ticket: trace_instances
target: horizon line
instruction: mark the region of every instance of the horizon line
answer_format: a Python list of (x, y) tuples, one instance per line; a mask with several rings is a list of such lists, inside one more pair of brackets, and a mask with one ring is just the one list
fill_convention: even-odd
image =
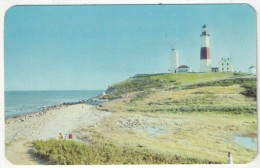
[(64, 90), (58, 90), (54, 89), (56, 90), (4, 90), (4, 92), (8, 92), (15, 91), (19, 92), (20, 91), (103, 91), (107, 89), (85, 89), (87, 90), (80, 89), (76, 89), (66, 90), (68, 89)]

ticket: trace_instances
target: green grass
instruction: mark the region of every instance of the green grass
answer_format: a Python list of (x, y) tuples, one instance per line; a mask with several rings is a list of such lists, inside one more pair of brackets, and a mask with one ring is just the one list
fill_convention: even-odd
[(179, 73), (175, 74), (167, 74), (152, 76), (150, 76), (150, 78), (156, 80), (156, 79), (160, 79), (164, 81), (169, 81), (173, 80), (177, 82), (177, 83), (181, 85), (184, 84), (192, 83), (197, 82), (201, 82), (206, 81), (213, 80), (230, 77), (234, 76), (234, 74), (232, 73)]
[(180, 86), (190, 84), (205, 82), (233, 77), (238, 77), (243, 76), (246, 74), (222, 73), (182, 73), (177, 74), (150, 74), (137, 75), (128, 79), (128, 80), (118, 83), (111, 85), (107, 91), (108, 94), (104, 97), (108, 99), (120, 98), (120, 95), (138, 91), (147, 91), (151, 89), (158, 89), (160, 90), (170, 88), (177, 88)]
[[(166, 74), (138, 75), (124, 82), (113, 85), (111, 91), (108, 95), (118, 94), (117, 98), (101, 105), (98, 109), (114, 112), (110, 119), (107, 119), (97, 130), (108, 139), (119, 144), (130, 144), (134, 145), (139, 144), (151, 150), (155, 150), (164, 153), (168, 152), (181, 157), (195, 158), (201, 161), (206, 158), (216, 162), (226, 163), (226, 154), (229, 150), (233, 154), (235, 163), (246, 163), (252, 160), (256, 155), (256, 151), (246, 149), (232, 142), (233, 136), (251, 134), (256, 138), (257, 132), (257, 113), (256, 90), (256, 78), (245, 74), (221, 73), (187, 73), (185, 74)], [(123, 128), (119, 123), (123, 122), (127, 123), (132, 116), (135, 120), (139, 117), (140, 123), (145, 122), (139, 127), (156, 127), (163, 128), (167, 133), (162, 135), (152, 136), (144, 132), (131, 129), (139, 126), (132, 123)], [(146, 81), (144, 86), (140, 81)], [(155, 119), (145, 120), (150, 117)], [(150, 81), (158, 82), (156, 84)], [(137, 81), (138, 85), (133, 82)]]
[[(115, 112), (141, 112), (148, 113), (146, 112), (163, 113), (179, 113), (177, 112), (185, 113), (198, 112), (202, 113), (205, 112), (220, 113), (241, 114), (256, 115), (257, 111), (256, 101), (257, 97), (256, 86), (256, 78), (251, 76), (246, 76), (243, 74), (221, 73), (188, 73), (184, 74), (166, 74), (140, 75), (136, 76), (124, 82), (114, 85), (115, 91), (110, 94), (115, 94), (122, 95), (122, 93), (126, 94), (133, 90), (142, 90), (130, 93), (135, 93), (128, 98), (122, 98), (117, 101), (112, 101), (100, 106), (98, 109)], [(149, 90), (148, 87), (155, 87), (151, 80), (158, 81), (162, 86), (154, 90)], [(172, 87), (166, 84), (165, 81), (175, 83)], [(144, 85), (140, 85), (141, 81), (147, 80)], [(139, 80), (140, 88), (134, 83)]]
[(206, 160), (202, 161), (197, 159), (191, 158), (185, 158), (177, 156), (157, 153), (144, 149), (138, 147), (118, 146), (114, 144), (101, 142), (96, 143), (92, 144), (85, 144), (77, 142), (71, 141), (60, 141), (53, 139), (45, 141), (41, 140), (37, 140), (33, 142), (33, 152), (39, 157), (46, 160), (51, 164), (57, 165), (94, 165), (117, 164), (184, 164), (191, 163), (189, 164), (198, 163), (202, 163), (206, 164), (211, 162)]
[(242, 114), (251, 114), (255, 115), (257, 111), (256, 108), (256, 78), (235, 78), (233, 79), (226, 79), (222, 80), (196, 83), (184, 86), (180, 86), (180, 89), (171, 89), (165, 90), (163, 89), (154, 91), (146, 92), (148, 91), (137, 92), (130, 100), (114, 101), (109, 102), (99, 107), (100, 109), (109, 111), (120, 112), (155, 112), (159, 113), (164, 112), (170, 113), (183, 112), (187, 113), (194, 112), (214, 112), (219, 113)]
[(242, 78), (244, 77), (239, 77), (241, 78), (235, 78), (223, 79), (215, 81), (211, 81), (201, 82), (189, 85), (183, 87), (183, 89), (189, 89), (202, 87), (213, 86), (230, 86), (238, 84), (239, 85), (244, 88), (245, 88), (245, 91), (241, 92), (243, 94), (249, 97), (251, 97), (255, 99), (256, 101), (257, 97), (257, 93), (256, 86), (257, 82), (255, 77), (247, 78), (249, 77)]
[[(245, 149), (233, 142), (233, 136), (239, 135), (244, 136), (252, 135), (252, 137), (257, 137), (257, 120), (255, 116), (241, 114), (237, 115), (220, 113), (207, 112), (201, 113), (162, 113), (144, 112), (146, 113), (136, 112), (127, 113), (125, 112), (118, 112), (105, 119), (100, 126), (94, 129), (83, 129), (81, 134), (86, 135), (87, 140), (93, 141), (94, 137), (90, 134), (96, 134), (101, 135), (103, 141), (106, 142), (110, 141), (122, 146), (126, 145), (134, 147), (140, 146), (144, 149), (149, 149), (149, 151), (155, 151), (166, 155), (177, 156), (184, 158), (194, 158), (199, 161), (199, 163), (206, 159), (212, 162), (222, 163), (226, 163), (227, 159), (227, 152), (231, 152), (233, 154), (235, 163), (246, 163), (252, 160), (256, 155), (258, 151)], [(163, 130), (162, 134), (152, 134), (142, 128), (152, 128), (160, 128)], [(189, 161), (190, 160), (186, 160), (188, 165)]]
[(158, 79), (154, 80), (155, 79), (143, 78), (139, 78), (135, 79), (130, 79), (122, 83), (113, 85), (109, 87), (109, 90), (113, 91), (110, 94), (106, 95), (106, 98), (112, 98), (117, 96), (120, 95), (131, 92), (139, 91), (143, 91), (152, 88), (161, 88), (164, 86), (163, 82)]

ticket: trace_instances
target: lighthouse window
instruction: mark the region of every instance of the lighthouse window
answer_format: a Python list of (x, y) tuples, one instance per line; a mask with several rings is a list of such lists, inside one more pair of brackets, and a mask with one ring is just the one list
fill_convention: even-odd
[(229, 70), (229, 68), (226, 69)]
[(221, 69), (224, 70), (224, 68)]
[(229, 65), (228, 62), (227, 65)]
[(222, 67), (224, 65), (222, 62)]

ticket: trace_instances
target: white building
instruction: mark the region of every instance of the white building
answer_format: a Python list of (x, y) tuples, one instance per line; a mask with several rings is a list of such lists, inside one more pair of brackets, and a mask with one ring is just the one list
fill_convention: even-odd
[(219, 72), (233, 72), (234, 70), (233, 64), (231, 59), (229, 58), (220, 58), (222, 59), (218, 62), (219, 68)]
[(183, 65), (179, 66), (176, 70), (177, 73), (184, 73), (191, 72), (191, 71), (190, 67), (189, 67), (185, 65)]
[(176, 69), (179, 67), (179, 59), (178, 50), (174, 49), (172, 49), (171, 54), (171, 72), (173, 73), (177, 73)]
[(251, 66), (250, 68), (249, 66), (249, 73), (255, 75), (256, 75), (256, 67), (255, 66)]
[(212, 71), (212, 67), (211, 60), (210, 51), (209, 36), (210, 36), (208, 32), (208, 30), (205, 24), (202, 27), (202, 34), (200, 35), (201, 39), (201, 43), (200, 58), (200, 72), (210, 72)]

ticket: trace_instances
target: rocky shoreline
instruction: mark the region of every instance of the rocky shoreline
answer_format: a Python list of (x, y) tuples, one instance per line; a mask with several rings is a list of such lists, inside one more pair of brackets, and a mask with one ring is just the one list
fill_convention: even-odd
[(45, 113), (52, 110), (58, 109), (69, 106), (73, 105), (82, 104), (86, 104), (95, 106), (97, 105), (101, 105), (101, 104), (109, 101), (106, 99), (102, 99), (102, 94), (95, 97), (93, 97), (87, 100), (83, 100), (75, 102), (65, 102), (61, 104), (48, 106), (43, 108), (42, 110), (34, 112), (32, 112), (24, 114), (12, 116), (5, 118), (5, 123), (9, 124), (13, 122), (22, 122), (29, 118), (34, 117), (39, 117), (47, 114)]
[(26, 120), (27, 119), (35, 117), (39, 117), (47, 114), (45, 113), (52, 110), (63, 108), (61, 107), (69, 106), (67, 105), (62, 104), (58, 105), (48, 106), (42, 109), (41, 111), (28, 113), (27, 114), (23, 114), (14, 116), (11, 116), (5, 119), (5, 123), (8, 124), (10, 124), (14, 122), (22, 122)]
[(94, 105), (100, 105), (106, 102), (108, 102), (108, 100), (106, 99), (94, 98), (90, 98), (92, 99), (88, 99), (86, 102), (87, 104)]
[(89, 105), (85, 103), (78, 104), (68, 105), (57, 105), (49, 107), (42, 111), (28, 114), (19, 116), (12, 118), (7, 118), (5, 121), (5, 139), (7, 143), (14, 139), (20, 138), (29, 140), (36, 139), (47, 139), (53, 137), (57, 137), (60, 132), (64, 134), (71, 132), (78, 128), (90, 126), (99, 122), (110, 113), (102, 111), (97, 110), (95, 106)]

